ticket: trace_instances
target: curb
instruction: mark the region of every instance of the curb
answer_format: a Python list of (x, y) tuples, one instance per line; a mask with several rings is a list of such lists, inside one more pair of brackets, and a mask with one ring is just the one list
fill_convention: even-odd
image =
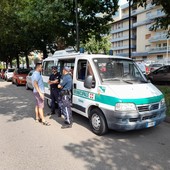
[(165, 121), (164, 119), (165, 122), (170, 123), (170, 116), (166, 116)]

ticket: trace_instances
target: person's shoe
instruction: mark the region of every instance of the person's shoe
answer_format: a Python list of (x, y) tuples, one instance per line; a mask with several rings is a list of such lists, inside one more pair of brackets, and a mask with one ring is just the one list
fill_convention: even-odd
[(58, 117), (61, 117), (61, 110), (59, 109), (57, 113), (58, 113)]
[(64, 125), (63, 126), (62, 124), (61, 129), (72, 128), (72, 124), (66, 124)]
[(61, 117), (61, 114), (57, 113), (59, 114), (56, 116)]

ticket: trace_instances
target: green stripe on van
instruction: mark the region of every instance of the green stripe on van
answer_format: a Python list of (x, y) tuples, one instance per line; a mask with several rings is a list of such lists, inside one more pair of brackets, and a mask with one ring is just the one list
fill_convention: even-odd
[(44, 87), (47, 87), (48, 89), (48, 83), (44, 82)]
[(105, 104), (113, 106), (115, 106), (115, 104), (119, 102), (126, 103), (133, 103), (137, 105), (147, 104), (152, 103), (160, 102), (160, 101), (163, 97), (163, 95), (153, 97), (137, 99), (120, 99), (115, 97), (109, 96), (108, 96), (101, 94), (92, 93), (87, 91), (76, 89), (74, 89), (73, 92), (74, 95), (83, 98), (90, 100), (91, 100)]

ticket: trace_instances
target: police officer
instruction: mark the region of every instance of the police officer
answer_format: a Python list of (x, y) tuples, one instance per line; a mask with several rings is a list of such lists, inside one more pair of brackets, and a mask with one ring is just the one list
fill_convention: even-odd
[(55, 114), (55, 104), (56, 100), (58, 104), (58, 109), (59, 109), (58, 113), (58, 117), (61, 117), (60, 104), (60, 99), (59, 101), (60, 93), (60, 88), (59, 90), (58, 85), (60, 81), (61, 76), (59, 72), (58, 73), (57, 68), (58, 67), (54, 66), (52, 68), (52, 73), (49, 78), (48, 84), (50, 85), (50, 89), (51, 101), (51, 113), (47, 114), (50, 115)]
[(63, 72), (63, 76), (61, 81), (59, 85), (58, 84), (58, 88), (62, 89), (61, 90), (62, 104), (62, 113), (64, 114), (65, 120), (65, 125), (64, 125), (60, 128), (71, 128), (72, 126), (72, 120), (73, 122), (72, 118), (71, 103), (71, 97), (72, 81), (72, 76), (70, 74), (70, 69), (68, 67), (64, 67)]

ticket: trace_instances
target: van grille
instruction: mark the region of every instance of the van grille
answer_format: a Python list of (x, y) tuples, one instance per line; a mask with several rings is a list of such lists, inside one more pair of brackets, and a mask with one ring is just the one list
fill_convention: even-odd
[(152, 119), (158, 116), (156, 115), (158, 114), (152, 114), (154, 115), (150, 115), (142, 117), (142, 120)]
[(142, 106), (138, 106), (138, 110), (139, 112), (143, 112), (155, 110), (159, 109), (159, 103), (155, 103), (155, 104), (146, 105)]

